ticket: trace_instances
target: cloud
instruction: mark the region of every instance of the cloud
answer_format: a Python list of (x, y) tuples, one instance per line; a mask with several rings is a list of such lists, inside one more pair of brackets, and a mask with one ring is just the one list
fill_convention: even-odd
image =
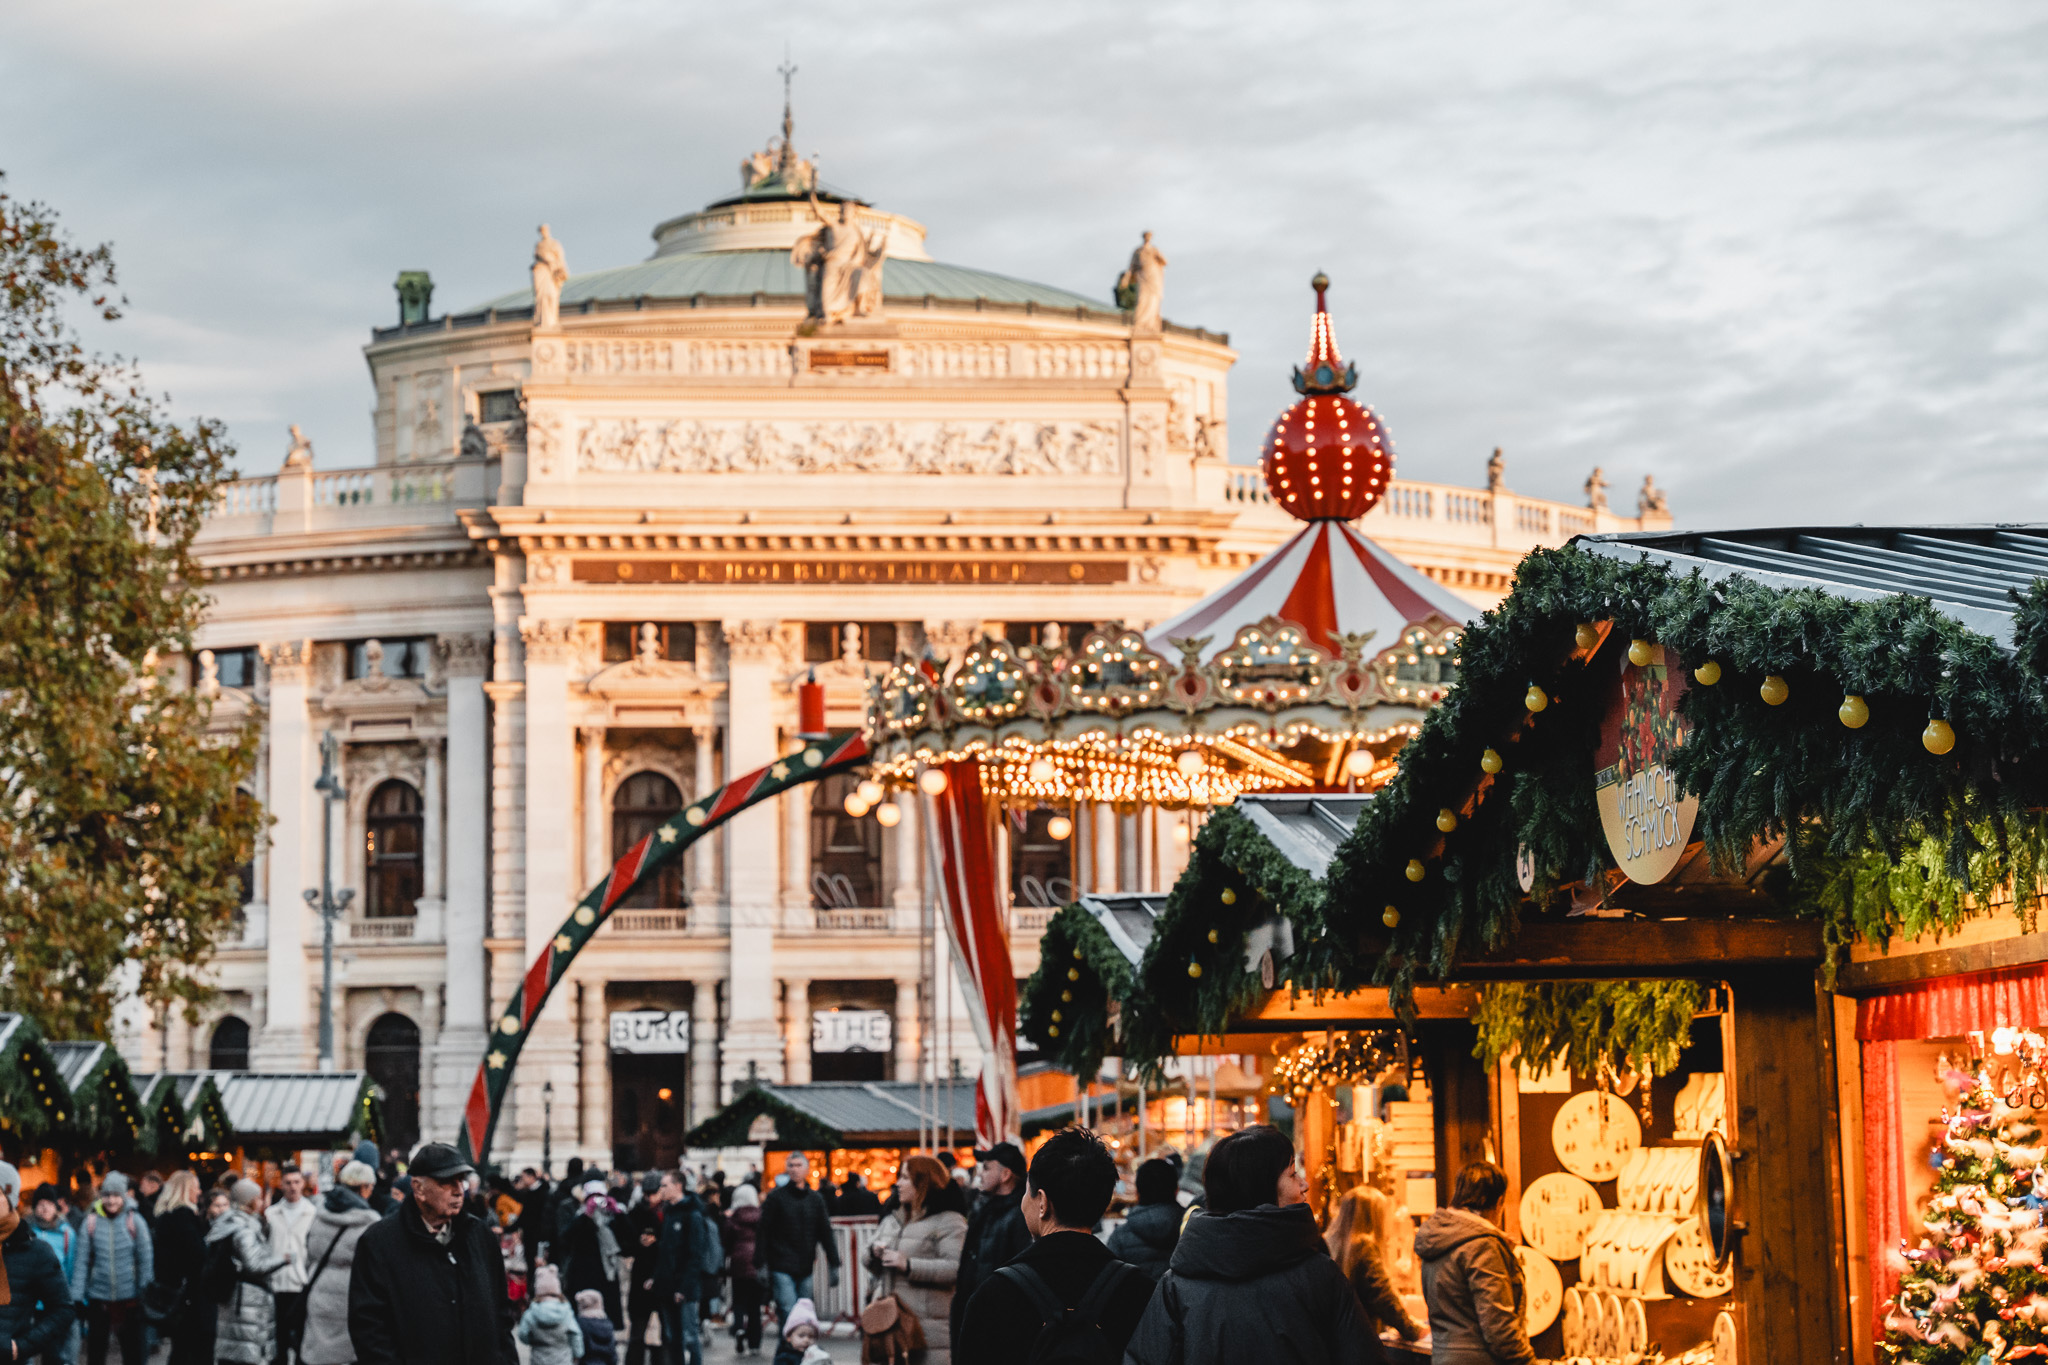
[(0, 68), (11, 191), (53, 202), (79, 237), (114, 240), (135, 315), (112, 334), (184, 413), (225, 417), (254, 469), (275, 463), (287, 419), (315, 434), (324, 464), (368, 462), (371, 398), (359, 346), (396, 311), (390, 281), (405, 267), (433, 271), (437, 306), (461, 306), (520, 287), (535, 223), (550, 221), (578, 270), (642, 259), (653, 224), (731, 190), (738, 158), (774, 129), (784, 42), (798, 61), (798, 142), (831, 180), (927, 223), (937, 257), (1102, 295), (1143, 227), (1170, 256), (1168, 316), (1229, 332), (1242, 357), (1230, 393), (1239, 459), (1290, 397), (1286, 376), (1305, 344), (1310, 273), (1330, 272), (1339, 332), (1412, 477), (1477, 482), (1491, 447), (1506, 446), (1513, 487), (1570, 497), (1596, 462), (1623, 492), (1654, 470), (1685, 524), (2047, 518), (2048, 25), (2025, 3), (1646, 6), (1220, 4), (965, 6), (343, 3), (198, 4), (168, 8), (137, 3), (15, 5)]

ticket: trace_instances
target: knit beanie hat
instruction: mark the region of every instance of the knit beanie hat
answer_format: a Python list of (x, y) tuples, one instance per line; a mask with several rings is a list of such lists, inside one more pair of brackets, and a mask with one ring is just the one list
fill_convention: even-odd
[(230, 1189), (230, 1199), (236, 1207), (246, 1209), (253, 1207), (262, 1195), (262, 1189), (255, 1181), (245, 1178), (236, 1181)]
[(563, 1297), (559, 1270), (553, 1266), (541, 1266), (535, 1271), (533, 1283), (533, 1297), (536, 1301), (547, 1298), (561, 1299)]
[(783, 1322), (783, 1334), (786, 1338), (799, 1327), (808, 1325), (816, 1329), (821, 1325), (812, 1300), (808, 1298), (798, 1298)]
[(377, 1177), (373, 1168), (358, 1160), (351, 1160), (341, 1168), (338, 1179), (340, 1185), (352, 1187), (374, 1186)]
[(130, 1183), (126, 1175), (118, 1171), (112, 1171), (103, 1179), (100, 1192), (104, 1195), (126, 1195), (130, 1189)]
[(604, 1306), (601, 1292), (596, 1289), (584, 1289), (575, 1295), (574, 1303), (579, 1316), (588, 1317), (604, 1316)]

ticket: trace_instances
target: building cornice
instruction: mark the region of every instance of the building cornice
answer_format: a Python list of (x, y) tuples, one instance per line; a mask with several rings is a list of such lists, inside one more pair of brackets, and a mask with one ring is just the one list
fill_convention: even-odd
[(211, 582), (442, 569), (488, 568), (488, 552), (475, 546), (430, 550), (400, 550), (326, 554), (208, 563), (202, 571), (203, 580)]

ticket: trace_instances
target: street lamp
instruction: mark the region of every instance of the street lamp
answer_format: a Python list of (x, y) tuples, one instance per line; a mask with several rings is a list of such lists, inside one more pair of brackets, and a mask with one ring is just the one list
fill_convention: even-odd
[(334, 923), (353, 899), (354, 890), (334, 891), (331, 873), (333, 804), (346, 795), (334, 766), (339, 754), (339, 743), (332, 730), (324, 734), (321, 747), (322, 771), (314, 785), (323, 802), (323, 838), (321, 854), (322, 887), (303, 891), (304, 899), (323, 919), (321, 1008), (318, 1037), (319, 1069), (324, 1073), (336, 1070), (333, 1029), (333, 975)]
[(551, 1118), (553, 1087), (551, 1079), (544, 1081), (542, 1088), (543, 1118), (543, 1143), (541, 1169), (542, 1177), (551, 1178)]

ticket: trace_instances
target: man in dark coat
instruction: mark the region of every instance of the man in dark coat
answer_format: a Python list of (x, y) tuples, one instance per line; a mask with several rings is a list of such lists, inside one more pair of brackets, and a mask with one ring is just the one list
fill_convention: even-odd
[(850, 1172), (840, 1184), (836, 1216), (847, 1217), (878, 1216), (881, 1210), (881, 1201), (863, 1181), (858, 1173)]
[(839, 1283), (840, 1258), (830, 1221), (822, 1200), (809, 1185), (809, 1162), (804, 1152), (791, 1152), (786, 1163), (787, 1182), (771, 1191), (765, 1198), (755, 1254), (756, 1268), (767, 1271), (778, 1317), (785, 1317), (798, 1298), (813, 1298), (811, 1279), (818, 1248), (826, 1255), (832, 1287)]
[(9, 1290), (8, 1301), (0, 1306), (0, 1345), (10, 1349), (5, 1360), (27, 1362), (45, 1352), (58, 1353), (65, 1344), (75, 1314), (65, 1272), (54, 1249), (36, 1233), (32, 1219), (19, 1213), (20, 1176), (15, 1166), (0, 1160), (0, 1263), (4, 1268)]
[(1022, 1152), (1013, 1144), (1004, 1142), (977, 1153), (976, 1179), (982, 1193), (969, 1218), (950, 1312), (952, 1339), (958, 1341), (968, 1304), (993, 1271), (1009, 1263), (1032, 1242), (1021, 1209), (1027, 1170)]
[(643, 1196), (614, 1227), (622, 1256), (630, 1261), (627, 1307), (628, 1329), (625, 1365), (645, 1365), (647, 1320), (659, 1310), (654, 1283), (658, 1258), (658, 1242), (661, 1223), (663, 1183), (659, 1174), (651, 1171), (641, 1178)]
[(670, 1353), (670, 1365), (703, 1365), (698, 1303), (702, 1276), (702, 1246), (698, 1243), (700, 1202), (679, 1172), (663, 1172), (658, 1193), (662, 1211), (655, 1250), (654, 1297), (663, 1322), (663, 1341), (674, 1344)]
[[(1006, 1266), (993, 1267), (962, 1313), (960, 1330), (952, 1339), (953, 1359), (965, 1365), (1025, 1365), (1057, 1310), (1060, 1321), (1081, 1329), (1092, 1326), (1119, 1360), (1153, 1293), (1153, 1283), (1135, 1268), (1118, 1262), (1092, 1232), (1108, 1205), (1117, 1180), (1115, 1163), (1100, 1139), (1086, 1129), (1068, 1128), (1047, 1141), (1035, 1154), (1021, 1195), (1021, 1216), (1033, 1241)], [(995, 1198), (985, 1195), (983, 1209)]]
[(1134, 1176), (1138, 1203), (1106, 1243), (1112, 1255), (1140, 1269), (1154, 1284), (1164, 1275), (1179, 1237), (1185, 1212), (1177, 1200), (1178, 1172), (1171, 1163), (1155, 1157), (1140, 1164)]
[(1231, 1134), (1215, 1144), (1204, 1167), (1204, 1211), (1188, 1220), (1153, 1298), (1129, 1344), (1125, 1365), (1233, 1365), (1250, 1360), (1273, 1362), (1316, 1361), (1336, 1365), (1371, 1365), (1381, 1354), (1348, 1280), (1332, 1258), (1305, 1199), (1307, 1188), (1290, 1138), (1263, 1124)]
[(514, 1179), (514, 1198), (519, 1202), (521, 1211), (511, 1227), (520, 1234), (528, 1274), (538, 1267), (541, 1249), (554, 1240), (554, 1193), (550, 1185), (529, 1166)]
[(357, 1244), (349, 1291), (348, 1327), (358, 1365), (517, 1365), (505, 1268), (497, 1240), (483, 1223), (462, 1211), (466, 1182), (475, 1172), (448, 1144), (423, 1145), (409, 1167), (410, 1195), (396, 1213), (364, 1231)]

